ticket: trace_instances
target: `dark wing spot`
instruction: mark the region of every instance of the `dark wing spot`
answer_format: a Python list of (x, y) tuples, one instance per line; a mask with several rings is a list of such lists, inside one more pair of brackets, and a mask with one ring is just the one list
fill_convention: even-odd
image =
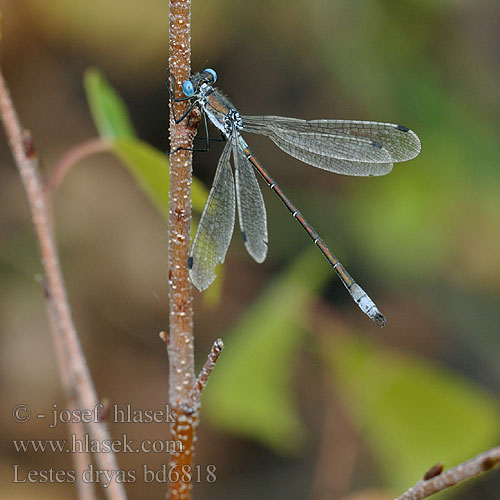
[(188, 259), (188, 269), (191, 270), (193, 266), (193, 256), (189, 256)]
[(410, 129), (406, 127), (401, 125), (397, 125), (397, 129), (404, 132), (408, 132), (409, 130)]
[(371, 145), (372, 143), (372, 147), (373, 146), (379, 149), (382, 149), (382, 145), (379, 143), (375, 141), (372, 141)]
[(241, 235), (244, 243), (248, 242), (247, 241), (246, 231), (245, 233), (245, 231), (241, 231)]

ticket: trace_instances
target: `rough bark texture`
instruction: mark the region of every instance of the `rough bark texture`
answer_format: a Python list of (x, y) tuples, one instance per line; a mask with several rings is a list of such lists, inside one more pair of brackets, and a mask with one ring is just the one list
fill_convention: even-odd
[[(187, 119), (176, 125), (173, 121), (171, 112), (170, 133), (170, 163), (169, 260), (168, 273), (170, 308), (170, 329), (168, 337), (169, 375), (169, 399), (171, 408), (175, 410), (176, 420), (171, 427), (172, 439), (182, 443), (182, 450), (171, 455), (170, 466), (168, 500), (187, 500), (191, 498), (191, 479), (193, 454), (196, 437), (197, 413), (189, 406), (189, 396), (195, 381), (193, 348), (193, 330), (192, 289), (188, 275), (188, 264), (191, 216), (191, 200), (190, 196), (192, 167), (192, 153), (183, 149), (192, 147), (193, 129)], [(178, 84), (176, 90), (180, 88), (179, 83), (190, 77), (190, 0), (170, 0), (170, 24), (169, 69)], [(186, 109), (187, 103), (173, 103), (175, 116), (181, 116)]]

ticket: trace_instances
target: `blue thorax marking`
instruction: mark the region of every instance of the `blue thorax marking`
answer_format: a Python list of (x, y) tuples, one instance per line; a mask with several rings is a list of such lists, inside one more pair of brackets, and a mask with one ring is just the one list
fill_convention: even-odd
[(238, 111), (233, 107), (228, 107), (227, 113), (224, 113), (214, 107), (208, 100), (208, 96), (215, 93), (215, 99), (219, 101), (219, 96), (216, 89), (205, 83), (199, 86), (197, 101), (212, 123), (228, 138), (231, 136), (234, 130), (241, 130), (243, 126), (241, 117)]

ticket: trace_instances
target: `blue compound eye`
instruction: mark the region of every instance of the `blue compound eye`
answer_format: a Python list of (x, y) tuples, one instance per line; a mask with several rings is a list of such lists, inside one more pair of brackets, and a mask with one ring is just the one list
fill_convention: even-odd
[(194, 88), (192, 82), (189, 80), (187, 80), (183, 82), (182, 86), (182, 90), (185, 96), (188, 97), (192, 97), (194, 94)]
[(212, 83), (215, 83), (217, 80), (217, 75), (215, 71), (212, 69), (208, 68), (203, 71), (212, 75), (213, 81)]

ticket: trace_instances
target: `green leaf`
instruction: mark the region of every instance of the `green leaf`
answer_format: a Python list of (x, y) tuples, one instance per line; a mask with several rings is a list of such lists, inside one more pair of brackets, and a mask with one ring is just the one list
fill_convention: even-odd
[(334, 381), (353, 416), (358, 428), (369, 445), (387, 485), (397, 491), (402, 491), (414, 484), (435, 462), (441, 462), (450, 467), (467, 460), (495, 444), (500, 436), (499, 424), (500, 414), (499, 401), (478, 385), (443, 367), (409, 355), (380, 348), (368, 342), (337, 334), (335, 340), (328, 341), (322, 352), (334, 376)]
[(331, 274), (325, 271), (324, 264), (315, 248), (311, 248), (295, 261), (281, 277), (271, 285), (227, 336), (225, 350), (204, 393), (204, 413), (216, 424), (226, 430), (252, 438), (284, 454), (297, 450), (304, 440), (306, 433), (293, 402), (290, 380), (295, 354), (304, 341), (303, 324), (308, 317), (310, 304), (316, 290), (325, 285)]
[[(169, 161), (166, 155), (148, 144), (138, 139), (129, 138), (115, 139), (112, 145), (112, 149), (114, 152), (127, 167), (136, 180), (137, 184), (143, 189), (163, 216), (168, 220), (169, 206), (168, 194), (169, 192)], [(192, 200), (193, 208), (200, 212), (202, 211), (208, 194), (207, 190), (201, 182), (193, 177), (192, 190)]]
[(136, 134), (126, 106), (119, 95), (110, 85), (102, 73), (97, 68), (90, 68), (85, 72), (84, 79), (84, 85), (92, 116), (97, 129), (101, 137), (108, 139), (127, 138), (134, 138)]

